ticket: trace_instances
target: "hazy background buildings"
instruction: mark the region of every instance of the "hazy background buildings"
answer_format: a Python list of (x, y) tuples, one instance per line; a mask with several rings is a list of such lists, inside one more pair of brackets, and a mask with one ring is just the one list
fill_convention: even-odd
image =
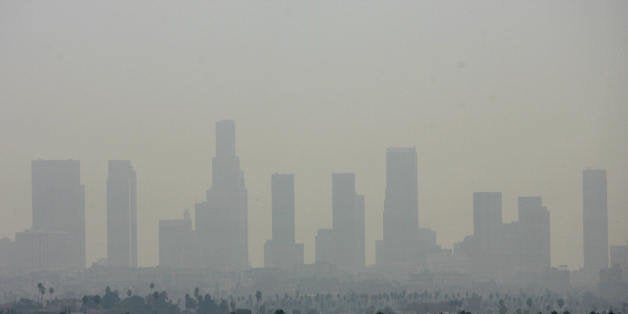
[(212, 185), (210, 159), (215, 155), (213, 122), (230, 117), (238, 122), (238, 150), (249, 196), (249, 248), (252, 265), (262, 266), (264, 241), (271, 238), (271, 199), (269, 175), (278, 171), (295, 174), (295, 241), (304, 244), (305, 262), (313, 262), (315, 231), (332, 226), (331, 172), (355, 172), (357, 192), (364, 195), (367, 263), (375, 263), (375, 240), (381, 239), (385, 190), (386, 146), (415, 146), (418, 154), (420, 225), (437, 231), (439, 243), (449, 248), (473, 231), (473, 191), (502, 191), (502, 222), (518, 221), (518, 195), (540, 195), (551, 216), (552, 264), (578, 268), (582, 262), (582, 168), (589, 167), (607, 169), (609, 245), (626, 245), (628, 219), (628, 146), (626, 142), (628, 109), (627, 4), (624, 0), (587, 2), (543, 1), (508, 3), (486, 0), (451, 4), (438, 1), (411, 2), (347, 1), (336, 3), (241, 3), (230, 1), (182, 3), (120, 2), (89, 3), (74, 1), (0, 3), (0, 191), (0, 236), (10, 236), (31, 227), (30, 159), (81, 159), (81, 184), (86, 185), (86, 255), (90, 262), (106, 256), (106, 194), (107, 160), (132, 160), (139, 177), (137, 189), (139, 265), (155, 265), (158, 260), (158, 219), (180, 219), (183, 210), (206, 198), (204, 191)]
[(224, 120), (216, 123), (216, 135), (215, 139), (216, 153), (212, 160), (212, 186), (206, 193), (205, 201), (197, 203), (195, 207), (195, 226), (196, 240), (200, 250), (199, 266), (215, 268), (222, 270), (243, 270), (250, 267), (248, 244), (248, 198), (244, 175), (240, 167), (240, 160), (236, 153), (236, 135), (235, 122), (231, 120)]
[(327, 263), (335, 265), (341, 270), (358, 271), (365, 267), (364, 248), (365, 248), (364, 205), (364, 196), (356, 193), (356, 178), (354, 173), (333, 173), (331, 177), (332, 179), (332, 227), (318, 230), (315, 243), (316, 247), (315, 260), (316, 263)]
[(609, 262), (608, 245), (608, 224), (607, 191), (607, 184), (606, 171), (597, 169), (588, 169), (583, 172), (583, 267), (585, 271), (595, 273), (604, 268), (608, 267)]
[(137, 183), (136, 174), (130, 161), (126, 160), (110, 160), (108, 164), (107, 195), (107, 265), (115, 267), (128, 267), (133, 268), (138, 266), (137, 261)]
[(15, 255), (19, 258), (17, 267), (36, 268), (46, 266), (55, 269), (59, 268), (80, 269), (86, 267), (85, 240), (86, 233), (85, 226), (85, 188), (81, 183), (80, 160), (33, 160), (31, 164), (32, 191), (31, 195), (32, 205), (32, 225), (30, 230), (17, 233), (15, 238), (16, 246), (21, 251)]
[(295, 183), (293, 174), (281, 174), (277, 173), (272, 175), (271, 179), (272, 225), (272, 237), (265, 242), (264, 251), (264, 267), (271, 268), (290, 269), (304, 264), (304, 248), (302, 243), (295, 243)]

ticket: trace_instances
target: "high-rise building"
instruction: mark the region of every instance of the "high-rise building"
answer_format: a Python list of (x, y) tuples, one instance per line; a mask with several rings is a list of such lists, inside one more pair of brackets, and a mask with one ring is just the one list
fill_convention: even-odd
[(303, 244), (295, 243), (295, 207), (294, 174), (273, 174), (271, 178), (272, 210), (272, 239), (265, 242), (264, 259), (264, 266), (268, 268), (292, 268), (303, 264)]
[(383, 239), (376, 242), (376, 263), (378, 267), (400, 271), (413, 271), (417, 269), (428, 252), (433, 250), (438, 246), (429, 239), (421, 239), (420, 234), (432, 234), (427, 230), (420, 232), (418, 214), (418, 180), (417, 155), (415, 147), (393, 147), (387, 149), (386, 162), (386, 187), (383, 216)]
[(600, 270), (608, 267), (609, 260), (608, 253), (608, 221), (607, 198), (607, 190), (606, 171), (597, 169), (588, 169), (583, 171), (583, 243), (584, 271), (590, 273), (597, 274)]
[(64, 249), (63, 264), (66, 268), (79, 269), (84, 268), (86, 264), (85, 253), (85, 190), (80, 180), (80, 162), (76, 160), (33, 160), (32, 165), (32, 195), (33, 217), (32, 231), (59, 234), (65, 234), (61, 238), (65, 240)]
[(216, 155), (212, 161), (212, 187), (206, 192), (206, 201), (196, 204), (196, 231), (201, 252), (198, 267), (209, 268), (221, 270), (243, 270), (249, 268), (247, 222), (248, 217), (247, 192), (239, 159), (235, 152), (235, 122), (230, 120), (216, 122)]
[(328, 262), (346, 270), (361, 270), (365, 265), (365, 230), (364, 199), (362, 195), (356, 194), (355, 185), (355, 175), (352, 173), (334, 173), (332, 176), (332, 229), (325, 229), (319, 230), (316, 241), (316, 252), (317, 262)]
[(628, 280), (628, 243), (625, 245), (621, 245), (611, 246), (610, 251), (610, 262), (612, 267), (616, 266), (621, 268), (625, 279)]
[(315, 263), (326, 263), (335, 264), (336, 260), (337, 251), (337, 247), (334, 240), (334, 234), (332, 229), (319, 229), (316, 236), (315, 241)]
[(455, 245), (456, 253), (468, 259), (471, 272), (474, 276), (485, 279), (518, 280), (532, 274), (538, 276), (549, 270), (551, 265), (550, 246), (550, 213), (542, 203), (542, 198), (537, 196), (527, 197), (518, 197), (519, 220), (508, 223), (502, 223), (502, 196), (500, 192), (476, 192), (473, 196), (474, 234), (466, 238), (462, 242)]
[(417, 154), (415, 148), (397, 147), (392, 147), (387, 150), (386, 163), (386, 187), (384, 205), (384, 216), (383, 241), (389, 240), (397, 242), (404, 242), (413, 241), (419, 225), (418, 218), (418, 179)]
[(332, 205), (333, 221), (332, 221), (335, 238), (335, 242), (340, 248), (336, 257), (336, 263), (340, 268), (355, 269), (362, 269), (365, 265), (365, 234), (364, 200), (363, 196), (356, 194), (355, 181), (355, 175), (352, 173), (334, 173), (332, 176)]
[(195, 268), (198, 249), (192, 228), (192, 222), (189, 214), (186, 210), (183, 219), (159, 220), (159, 266), (167, 268)]
[(502, 197), (501, 192), (475, 192), (473, 195), (473, 214), (474, 236), (480, 249), (494, 249), (496, 244), (499, 239), (498, 233), (501, 229), (502, 223)]
[[(473, 192), (473, 235), (465, 239), (459, 248), (458, 252), (463, 252), (469, 260), (471, 271), (476, 275), (484, 277), (493, 277), (510, 272), (510, 269), (505, 269), (509, 255), (512, 250), (510, 243), (514, 233), (504, 231), (514, 229), (514, 224), (503, 225), (502, 220), (502, 196), (501, 192)], [(509, 259), (515, 260), (516, 256)]]
[(124, 267), (133, 268), (137, 267), (137, 210), (136, 187), (136, 174), (130, 161), (126, 160), (110, 160), (108, 164), (107, 195), (107, 239), (108, 265), (115, 267)]
[(548, 210), (542, 203), (542, 198), (537, 196), (530, 196), (528, 197), (519, 197), (518, 204), (519, 220), (518, 220), (520, 235), (518, 251), (520, 252), (519, 265), (519, 271), (540, 273), (549, 270), (551, 266), (550, 231), (550, 215)]

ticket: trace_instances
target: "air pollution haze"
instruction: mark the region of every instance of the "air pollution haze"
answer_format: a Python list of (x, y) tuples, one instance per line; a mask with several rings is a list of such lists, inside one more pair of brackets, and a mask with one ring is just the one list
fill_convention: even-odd
[[(540, 238), (525, 238), (530, 242), (547, 242), (542, 258), (515, 258), (526, 266), (596, 272), (609, 267), (609, 246), (628, 246), (628, 2), (624, 1), (323, 1), (112, 1), (0, 1), (0, 238), (16, 241), (17, 233), (61, 225), (84, 238), (83, 267), (112, 263), (113, 239), (132, 239), (119, 256), (128, 266), (150, 268), (160, 265), (161, 227), (203, 235), (204, 243), (185, 248), (193, 260), (169, 259), (173, 266), (210, 267), (228, 264), (234, 271), (288, 263), (307, 264), (323, 261), (351, 268), (355, 263), (376, 270), (379, 264), (415, 272), (429, 245), (473, 260), (474, 253), (499, 247), (492, 239), (506, 230), (529, 230)], [(84, 224), (81, 228), (36, 214), (47, 206), (35, 204), (36, 185), (47, 192), (46, 181), (63, 176), (59, 167), (66, 167), (77, 211), (81, 212), (79, 198), (84, 197)], [(108, 191), (137, 201), (118, 216), (108, 209)], [(607, 221), (607, 232), (588, 236), (582, 218)], [(586, 247), (597, 248), (606, 238), (606, 260), (587, 261)], [(405, 243), (408, 234), (418, 234), (422, 249), (410, 253)], [(130, 229), (108, 231), (108, 222), (132, 220)], [(299, 257), (266, 261), (265, 249)], [(588, 215), (585, 207), (604, 203), (604, 216)], [(273, 222), (285, 221), (289, 229), (273, 231)], [(342, 255), (324, 242), (348, 249)], [(55, 165), (45, 160), (77, 160)], [(286, 247), (274, 234), (287, 237)], [(378, 264), (377, 246), (384, 252)], [(527, 229), (521, 225), (546, 222)], [(338, 215), (334, 208), (351, 209)], [(401, 249), (406, 257), (393, 258)]]

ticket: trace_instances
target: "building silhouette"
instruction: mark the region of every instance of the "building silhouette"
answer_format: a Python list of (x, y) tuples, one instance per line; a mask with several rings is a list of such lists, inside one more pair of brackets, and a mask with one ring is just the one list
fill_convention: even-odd
[(518, 223), (521, 230), (520, 247), (518, 248), (520, 253), (519, 263), (520, 263), (519, 271), (524, 273), (535, 272), (543, 272), (551, 267), (551, 254), (550, 215), (548, 210), (542, 203), (542, 198), (537, 196), (518, 197)]
[(240, 167), (240, 162), (235, 150), (235, 122), (230, 120), (216, 122), (216, 155), (212, 161), (212, 187), (206, 192), (206, 201), (196, 204), (196, 216), (195, 227), (200, 253), (198, 267), (237, 271), (249, 268), (247, 222), (248, 216), (247, 193), (244, 180), (244, 175)]
[(516, 226), (512, 224), (503, 224), (502, 217), (502, 196), (501, 192), (473, 192), (473, 235), (469, 244), (470, 246), (466, 252), (470, 259), (472, 271), (481, 276), (495, 277), (509, 272), (511, 269), (505, 269), (508, 260), (516, 261), (516, 257), (511, 252), (515, 249), (510, 244), (515, 236), (514, 230)]
[(482, 278), (505, 280), (524, 280), (532, 275), (535, 279), (551, 270), (550, 234), (550, 213), (542, 203), (542, 198), (538, 196), (526, 196), (518, 198), (518, 220), (508, 223), (502, 223), (502, 196), (500, 192), (475, 192), (473, 195), (474, 231), (473, 235), (467, 237), (461, 242), (454, 245), (454, 253), (468, 258), (470, 271), (473, 275)]
[(606, 171), (598, 169), (585, 169), (583, 173), (583, 243), (584, 271), (588, 273), (597, 274), (599, 271), (608, 267), (609, 259), (608, 254), (608, 220)]
[(622, 271), (624, 275), (624, 280), (628, 280), (628, 243), (624, 245), (617, 245), (611, 246), (610, 251), (610, 261), (611, 267), (619, 267)]
[(294, 174), (273, 174), (271, 178), (272, 210), (272, 239), (266, 241), (264, 249), (264, 266), (267, 268), (274, 268), (289, 269), (303, 264), (304, 255), (303, 244), (295, 243), (295, 205)]
[(15, 235), (15, 250), (12, 257), (13, 270), (20, 272), (27, 272), (43, 270), (48, 271), (55, 271), (74, 270), (79, 269), (79, 265), (68, 265), (71, 261), (69, 257), (76, 253), (76, 248), (72, 246), (75, 241), (69, 233), (61, 231), (45, 231), (27, 230), (29, 231), (17, 232)]
[(136, 186), (136, 173), (130, 161), (126, 160), (109, 160), (108, 165), (107, 192), (107, 247), (108, 265), (114, 267), (124, 267), (133, 268), (137, 267), (137, 209)]
[(475, 192), (473, 195), (473, 235), (476, 237), (478, 246), (482, 249), (487, 250), (495, 250), (499, 236), (502, 226), (502, 196), (501, 192)]
[(355, 185), (355, 175), (352, 173), (333, 173), (332, 178), (332, 229), (319, 229), (316, 239), (316, 263), (330, 263), (335, 265), (341, 269), (354, 271), (363, 269), (365, 265), (365, 231), (364, 196), (356, 194)]
[(195, 268), (198, 249), (190, 215), (188, 211), (185, 211), (183, 219), (176, 219), (160, 220), (158, 233), (159, 249), (159, 267), (179, 269), (182, 268)]
[[(38, 259), (45, 262), (39, 264), (43, 270), (52, 265), (47, 262), (55, 259), (49, 256), (43, 256), (51, 250), (59, 249), (63, 253), (60, 259), (59, 264), (68, 269), (82, 269), (86, 266), (85, 249), (85, 189), (80, 180), (80, 160), (35, 160), (31, 162), (32, 170), (32, 194), (33, 220), (32, 229), (21, 235), (19, 240), (16, 235), (16, 245), (21, 252), (31, 256), (24, 256), (24, 260)], [(40, 247), (47, 247), (47, 249), (23, 249), (23, 244), (28, 246), (28, 243), (43, 243)], [(35, 240), (49, 237), (51, 242)], [(41, 236), (46, 233), (50, 236)]]
[(392, 147), (387, 149), (386, 160), (386, 186), (383, 217), (383, 239), (376, 242), (376, 263), (378, 267), (398, 271), (416, 271), (420, 265), (424, 263), (424, 259), (428, 252), (439, 250), (435, 238), (435, 234), (432, 230), (419, 228), (418, 209), (418, 180), (417, 155), (415, 147)]

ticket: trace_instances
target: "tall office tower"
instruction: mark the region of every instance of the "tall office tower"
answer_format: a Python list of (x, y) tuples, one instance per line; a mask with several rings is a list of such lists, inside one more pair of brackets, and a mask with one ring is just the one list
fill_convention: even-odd
[(271, 178), (272, 210), (272, 239), (265, 242), (264, 259), (264, 266), (268, 268), (281, 268), (283, 269), (292, 268), (303, 264), (304, 255), (303, 244), (299, 244), (295, 243), (295, 207), (294, 174), (273, 174)]
[(351, 173), (334, 173), (332, 176), (332, 210), (333, 218), (331, 230), (327, 229), (319, 230), (316, 243), (317, 257), (317, 262), (328, 262), (334, 264), (342, 269), (351, 270), (361, 270), (365, 265), (365, 230), (364, 199), (362, 195), (356, 194), (355, 187), (355, 175)]
[(388, 148), (386, 159), (386, 189), (383, 216), (383, 239), (376, 242), (376, 265), (393, 270), (410, 271), (414, 270), (418, 267), (423, 250), (419, 237), (418, 218), (418, 198), (417, 159), (416, 148)]
[(519, 271), (528, 273), (531, 272), (540, 273), (548, 270), (551, 266), (550, 231), (550, 216), (549, 212), (545, 206), (543, 206), (541, 197), (533, 196), (529, 197), (518, 197), (518, 207), (519, 217), (518, 224), (520, 237), (518, 243), (520, 243), (518, 248), (519, 252)]
[(628, 243), (625, 245), (621, 245), (611, 246), (610, 251), (610, 262), (611, 266), (615, 266), (615, 265), (619, 266), (622, 270), (624, 274), (624, 279), (628, 280), (628, 266)]
[(80, 181), (80, 162), (76, 160), (33, 160), (32, 165), (32, 181), (33, 231), (38, 232), (65, 233), (67, 237), (58, 237), (67, 239), (67, 248), (63, 263), (67, 268), (76, 269), (84, 268), (86, 264), (85, 253), (85, 190)]
[(159, 266), (167, 268), (177, 268), (182, 269), (195, 267), (197, 250), (191, 218), (187, 210), (184, 215), (183, 219), (159, 220)]
[(247, 195), (244, 179), (244, 175), (240, 168), (240, 162), (235, 152), (235, 122), (230, 120), (216, 122), (216, 155), (212, 161), (213, 170), (212, 175), (212, 187), (206, 192), (206, 201), (196, 204), (196, 230), (201, 251), (199, 267), (230, 271), (249, 269), (248, 252), (247, 218), (248, 214)]
[(509, 272), (507, 266), (506, 257), (510, 255), (505, 252), (510, 250), (510, 243), (504, 243), (506, 237), (504, 230), (509, 227), (502, 224), (502, 196), (501, 192), (475, 192), (473, 195), (473, 236), (467, 239), (463, 243), (463, 250), (469, 259), (472, 272), (476, 275), (486, 277), (494, 278)]
[(316, 236), (315, 241), (315, 263), (325, 263), (334, 264), (336, 263), (337, 247), (334, 240), (334, 234), (332, 229), (319, 229)]
[(501, 192), (475, 192), (473, 195), (473, 212), (474, 236), (479, 249), (485, 249), (483, 250), (494, 249), (496, 246), (496, 241), (499, 240), (498, 232), (500, 231), (502, 224), (502, 197)]
[(126, 160), (109, 160), (108, 165), (107, 194), (107, 228), (108, 243), (107, 247), (108, 257), (108, 265), (115, 267), (124, 267), (133, 268), (137, 267), (137, 211), (136, 188), (136, 174), (130, 161)]
[(597, 274), (600, 270), (608, 267), (608, 221), (607, 198), (607, 190), (606, 171), (597, 169), (588, 169), (583, 171), (583, 241), (584, 271)]
[(341, 268), (354, 269), (360, 269), (365, 266), (364, 229), (365, 222), (364, 217), (364, 201), (363, 196), (356, 194), (355, 183), (355, 175), (352, 173), (334, 173), (332, 176), (332, 211), (333, 219), (332, 224), (335, 237), (335, 243), (339, 248), (335, 263)]

